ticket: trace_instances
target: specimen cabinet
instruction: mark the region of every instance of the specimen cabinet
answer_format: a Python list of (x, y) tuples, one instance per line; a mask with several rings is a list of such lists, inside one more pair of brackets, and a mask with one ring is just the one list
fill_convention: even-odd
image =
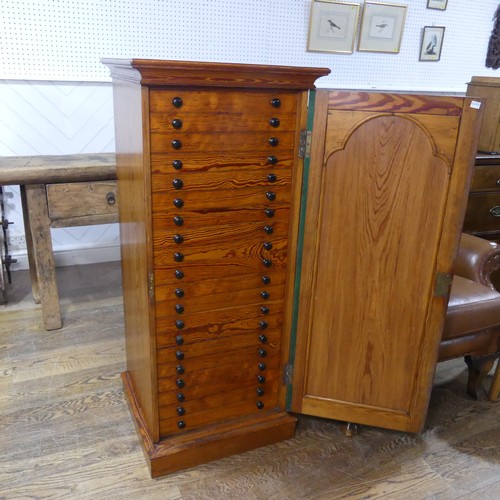
[(323, 69), (142, 60), (105, 60), (113, 76), (116, 131), (117, 166), (120, 194), (125, 203), (119, 205), (126, 337), (127, 369), (124, 379), (127, 394), (154, 476), (293, 436), (296, 419), (286, 413), (283, 374), (288, 355), (292, 297), (302, 163), (297, 154), (300, 130), (306, 128), (308, 90), (314, 87), (314, 80), (330, 71)]
[(295, 412), (414, 431), (424, 422), (446, 304), (452, 260), (458, 244), (475, 146), (480, 102), (461, 98), (312, 90), (316, 79), (329, 73), (328, 69), (171, 61), (108, 59), (114, 90), (117, 158), (127, 360), (127, 372), (123, 375), (125, 390), (153, 477), (294, 436)]

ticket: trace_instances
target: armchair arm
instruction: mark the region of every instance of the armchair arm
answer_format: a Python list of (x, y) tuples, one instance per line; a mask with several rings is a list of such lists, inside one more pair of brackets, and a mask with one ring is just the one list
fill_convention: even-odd
[(454, 265), (454, 273), (465, 278), (472, 280), (489, 287), (495, 289), (494, 285), (492, 284), (490, 276), (493, 271), (500, 269), (500, 245), (490, 241), (465, 233), (463, 233), (461, 239), (458, 253)]

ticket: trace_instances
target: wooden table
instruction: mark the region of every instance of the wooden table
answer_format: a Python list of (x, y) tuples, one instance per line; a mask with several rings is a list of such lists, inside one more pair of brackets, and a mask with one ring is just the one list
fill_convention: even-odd
[(118, 222), (118, 207), (116, 179), (116, 166), (114, 153), (51, 156), (0, 157), (0, 185), (20, 185), (21, 198), (32, 287), (35, 302), (41, 304), (44, 325), (47, 330), (58, 329), (62, 326), (50, 228), (109, 223)]

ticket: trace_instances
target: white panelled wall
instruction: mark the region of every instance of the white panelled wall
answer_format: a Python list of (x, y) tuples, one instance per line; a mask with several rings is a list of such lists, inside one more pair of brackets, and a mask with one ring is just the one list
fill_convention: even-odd
[[(0, 84), (0, 156), (52, 155), (103, 152), (114, 152), (114, 129), (111, 85), (106, 83), (19, 81), (5, 80)], [(119, 259), (119, 232), (117, 224), (51, 229), (56, 265), (70, 265), (76, 263), (99, 262)], [(5, 197), (6, 218), (13, 223), (8, 230), (10, 254), (18, 261), (12, 266), (12, 270), (28, 268), (20, 195), (18, 186), (4, 187)]]
[[(100, 57), (130, 57), (329, 67), (333, 73), (317, 83), (321, 87), (462, 93), (472, 75), (496, 76), (496, 72), (483, 66), (498, 0), (449, 0), (446, 11), (426, 9), (427, 0), (395, 0), (391, 2), (409, 6), (399, 55), (359, 52), (347, 55), (307, 51), (310, 0), (13, 0), (0, 3), (0, 120), (0, 155), (9, 156), (114, 152), (112, 93), (107, 70), (100, 62)], [(117, 224), (52, 230), (57, 265), (119, 259), (119, 233)], [(15, 223), (9, 229), (10, 251), (18, 261), (13, 269), (27, 267), (24, 235), (18, 187), (7, 187), (7, 218)], [(423, 26), (446, 26), (440, 62), (418, 62), (421, 34)]]

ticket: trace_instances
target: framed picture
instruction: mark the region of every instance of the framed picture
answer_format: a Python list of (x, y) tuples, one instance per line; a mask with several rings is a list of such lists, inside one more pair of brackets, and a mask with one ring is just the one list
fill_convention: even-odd
[(437, 26), (427, 26), (423, 28), (419, 61), (440, 61), (441, 52), (445, 29), (445, 27)]
[(398, 53), (400, 49), (401, 40), (406, 17), (407, 5), (387, 4), (366, 1), (364, 5), (360, 36), (358, 46), (359, 51), (379, 52)]
[(343, 53), (352, 53), (354, 49), (355, 37), (357, 28), (359, 9), (359, 4), (355, 3), (351, 3), (339, 2), (331, 0), (313, 0), (310, 13), (310, 21), (308, 41), (308, 50), (313, 51)]
[(429, 9), (442, 10), (446, 10), (448, 0), (428, 0), (427, 3), (427, 8)]

